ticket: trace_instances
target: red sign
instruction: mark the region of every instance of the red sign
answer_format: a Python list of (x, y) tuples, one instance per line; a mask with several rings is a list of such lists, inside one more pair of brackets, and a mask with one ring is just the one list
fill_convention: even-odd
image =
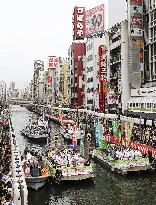
[(139, 4), (143, 2), (143, 0), (131, 0), (129, 1), (133, 4)]
[(143, 21), (142, 16), (131, 16), (131, 24), (133, 25), (137, 25), (142, 26)]
[(57, 64), (59, 60), (59, 58), (55, 56), (48, 56), (48, 70), (51, 70), (56, 69)]
[(84, 39), (85, 37), (85, 7), (74, 7), (73, 20), (73, 40), (77, 40)]
[(52, 76), (48, 76), (48, 84), (52, 84)]

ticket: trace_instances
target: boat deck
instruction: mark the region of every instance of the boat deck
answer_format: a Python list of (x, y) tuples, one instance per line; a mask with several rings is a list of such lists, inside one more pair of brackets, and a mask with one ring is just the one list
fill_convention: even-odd
[(140, 173), (138, 172), (144, 172), (152, 170), (152, 166), (151, 165), (137, 166), (133, 166), (123, 169), (125, 168), (121, 169), (123, 168), (118, 168), (113, 166), (109, 163), (108, 162), (107, 160), (102, 160), (95, 156), (94, 155), (93, 160), (96, 160), (94, 161), (98, 162), (102, 165), (106, 167), (110, 170), (114, 172), (119, 174), (126, 175), (130, 173), (136, 172)]
[(83, 174), (81, 175), (66, 176), (64, 176), (59, 180), (62, 181), (79, 181), (89, 179), (94, 178), (94, 174)]

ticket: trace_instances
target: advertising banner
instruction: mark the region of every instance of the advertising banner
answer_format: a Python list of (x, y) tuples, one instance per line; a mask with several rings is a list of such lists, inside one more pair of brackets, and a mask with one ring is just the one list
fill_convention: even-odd
[(72, 24), (73, 22), (73, 40), (80, 40), (85, 38), (85, 22), (86, 24), (85, 15), (85, 7), (76, 7), (78, 6), (74, 7), (73, 19)]
[(57, 64), (59, 61), (59, 57), (53, 56), (48, 56), (48, 70), (52, 70), (56, 69)]
[(118, 134), (118, 121), (113, 119), (112, 121), (113, 135), (113, 136), (117, 136)]
[(48, 76), (48, 84), (52, 84), (52, 76)]
[(98, 124), (95, 129), (95, 133), (96, 143), (96, 147), (100, 147), (101, 146), (102, 134), (102, 125), (100, 124)]
[(114, 94), (109, 93), (108, 96), (108, 104), (118, 104), (119, 102), (119, 96)]
[(44, 61), (40, 60), (34, 60), (34, 70), (38, 70), (43, 71), (44, 69)]
[(136, 89), (141, 87), (141, 84), (145, 81), (142, 79), (143, 67), (143, 52), (144, 48), (143, 31), (143, 0), (128, 0), (128, 19), (129, 25), (130, 45), (130, 55), (131, 77), (131, 88), (135, 88)]
[(99, 78), (100, 88), (99, 93), (100, 103), (100, 107), (102, 111), (102, 112), (107, 111), (108, 104), (107, 97), (108, 89), (107, 72), (107, 46), (103, 45), (101, 45), (100, 44), (98, 53), (99, 55)]
[(86, 11), (86, 36), (88, 36), (95, 33), (99, 32), (103, 32), (104, 30), (104, 4), (103, 4), (99, 6), (98, 6)]

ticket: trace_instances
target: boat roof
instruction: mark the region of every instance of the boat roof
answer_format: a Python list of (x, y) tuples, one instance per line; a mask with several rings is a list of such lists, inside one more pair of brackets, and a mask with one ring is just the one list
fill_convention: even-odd
[(147, 97), (133, 97), (135, 98), (130, 98), (127, 103), (156, 103), (156, 97), (149, 97), (151, 98)]

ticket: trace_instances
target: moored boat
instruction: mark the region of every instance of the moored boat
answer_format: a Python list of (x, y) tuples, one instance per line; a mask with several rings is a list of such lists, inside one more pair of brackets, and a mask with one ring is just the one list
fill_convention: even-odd
[(28, 188), (31, 188), (37, 191), (37, 190), (45, 185), (47, 181), (49, 176), (39, 176), (37, 177), (25, 176), (26, 183)]
[(43, 119), (42, 117), (40, 118), (37, 117), (39, 116), (33, 115), (29, 120), (28, 125), (27, 123), (26, 127), (21, 130), (21, 134), (22, 134), (29, 139), (35, 142), (45, 142), (45, 143), (47, 142), (48, 134), (48, 122)]
[(45, 163), (42, 159), (42, 157), (35, 155), (30, 154), (30, 152), (29, 151), (25, 151), (28, 153), (23, 157), (22, 155), (22, 164), (25, 176), (26, 183), (28, 188), (31, 188), (36, 190), (36, 191), (40, 188), (45, 185), (47, 181), (50, 176), (50, 172), (49, 172), (48, 168)]
[(111, 147), (108, 149), (102, 149), (98, 148), (94, 149), (92, 155), (93, 159), (108, 168), (112, 171), (117, 173), (125, 175), (134, 172), (140, 172), (138, 173), (145, 171), (143, 172), (149, 171), (153, 168), (152, 167), (147, 156), (143, 156), (140, 151), (135, 149), (123, 148), (119, 149), (115, 146), (113, 144), (113, 147)]
[(90, 179), (94, 179), (94, 174), (93, 163), (89, 162), (91, 161), (86, 161), (86, 159), (79, 154), (81, 153), (75, 152), (71, 149), (67, 148), (65, 148), (60, 151), (57, 151), (55, 154), (55, 150), (52, 150), (48, 152), (48, 157), (49, 169), (51, 169), (52, 179), (54, 182), (59, 183), (65, 181), (80, 181)]

